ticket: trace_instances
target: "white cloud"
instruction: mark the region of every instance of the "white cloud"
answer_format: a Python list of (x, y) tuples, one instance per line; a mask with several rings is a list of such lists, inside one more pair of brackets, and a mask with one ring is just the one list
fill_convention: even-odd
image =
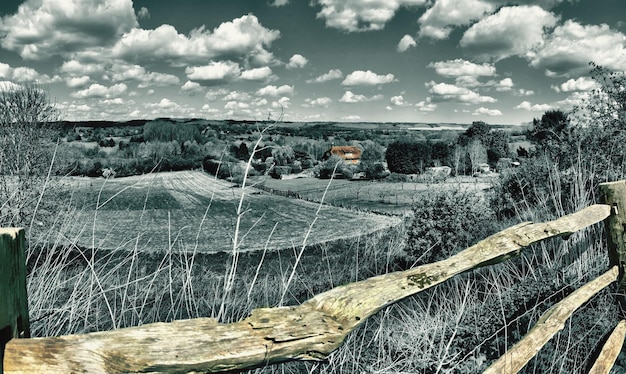
[(150, 103), (146, 104), (147, 109), (148, 108), (161, 109), (171, 109), (180, 107), (180, 105), (166, 98), (162, 98), (160, 102), (158, 103)]
[(550, 110), (554, 108), (552, 105), (548, 104), (534, 104), (534, 105), (527, 101), (524, 101), (513, 108), (515, 109), (520, 109), (528, 111), (544, 112), (548, 110)]
[(317, 13), (317, 17), (325, 20), (326, 26), (350, 32), (376, 30), (380, 30), (384, 28), (385, 24), (392, 19), (396, 12), (401, 7), (423, 5), (427, 0), (388, 0), (384, 1), (360, 0), (314, 0), (314, 4), (321, 5), (322, 9)]
[(138, 25), (133, 7), (132, 0), (103, 0), (85, 1), (31, 0), (22, 3), (15, 14), (3, 17), (0, 23), (0, 35), (3, 35), (1, 44), (3, 48), (19, 53), (25, 59), (40, 59), (49, 57), (53, 55), (62, 55), (85, 49), (95, 45), (107, 45), (117, 40), (124, 33), (129, 31)]
[(275, 109), (284, 108), (289, 108), (290, 104), (291, 104), (290, 99), (291, 98), (285, 97), (281, 97), (280, 99), (274, 102), (272, 102), (272, 108), (277, 108)]
[(379, 94), (375, 95), (371, 97), (367, 97), (363, 95), (357, 94), (355, 94), (350, 91), (346, 91), (343, 96), (339, 99), (340, 102), (347, 103), (357, 103), (374, 101), (378, 101), (384, 99), (383, 95)]
[(234, 80), (240, 76), (240, 69), (238, 64), (230, 61), (223, 62), (212, 62), (204, 66), (192, 66), (184, 69), (188, 79), (198, 81), (204, 82), (210, 85), (213, 84), (222, 84)]
[(252, 69), (243, 71), (240, 78), (243, 80), (256, 81), (267, 81), (271, 77), (273, 73), (270, 67), (264, 66), (266, 67), (256, 68)]
[(496, 86), (496, 90), (501, 92), (506, 91), (510, 91), (513, 89), (514, 85), (512, 79), (507, 77), (499, 81), (495, 86)]
[(497, 116), (501, 116), (502, 114), (501, 110), (495, 109), (489, 109), (484, 107), (480, 107), (473, 112), (472, 115), (480, 115)]
[(305, 82), (310, 83), (320, 83), (332, 80), (339, 79), (343, 78), (343, 72), (339, 69), (332, 69), (328, 72), (324, 74), (323, 74), (312, 80), (308, 80)]
[(429, 92), (433, 95), (432, 100), (435, 101), (455, 101), (469, 104), (492, 103), (498, 101), (494, 98), (489, 96), (483, 96), (465, 87), (461, 87), (445, 83), (436, 83), (432, 81), (425, 85), (429, 88)]
[(428, 98), (424, 101), (422, 101), (416, 104), (416, 107), (420, 110), (418, 111), (428, 112), (432, 112), (436, 110), (438, 104), (432, 103), (430, 98)]
[(278, 87), (273, 85), (269, 85), (262, 88), (257, 91), (257, 95), (262, 96), (273, 96), (275, 97), (283, 95), (289, 95), (294, 93), (294, 86), (285, 85)]
[(454, 60), (432, 62), (427, 65), (427, 67), (435, 68), (436, 73), (443, 76), (450, 77), (470, 76), (474, 77), (483, 76), (494, 76), (496, 72), (496, 67), (488, 63), (478, 64), (467, 61), (463, 59), (456, 59)]
[(130, 61), (149, 61), (162, 60), (167, 61), (174, 65), (183, 65), (189, 63), (198, 63), (217, 58), (228, 57), (244, 58), (254, 64), (266, 65), (273, 59), (273, 55), (266, 49), (275, 40), (279, 38), (281, 32), (263, 27), (256, 16), (249, 14), (228, 22), (223, 23), (211, 32), (202, 27), (191, 30), (188, 36), (179, 33), (174, 26), (164, 24), (152, 30), (135, 28), (124, 34), (118, 42), (112, 49), (112, 56)]
[(199, 83), (190, 81), (189, 80), (180, 88), (181, 92), (191, 95), (194, 95), (200, 92), (202, 92), (202, 87)]
[(86, 88), (86, 89), (71, 93), (70, 96), (76, 98), (80, 99), (89, 98), (106, 98), (117, 97), (121, 95), (127, 91), (127, 86), (123, 83), (116, 84), (108, 87), (95, 83)]
[(393, 105), (398, 106), (407, 106), (408, 104), (407, 102), (406, 104), (404, 97), (401, 95), (397, 95), (399, 96), (394, 96), (390, 98), (390, 101)]
[(409, 48), (414, 47), (417, 45), (416, 40), (415, 42), (414, 38), (407, 34), (402, 37), (397, 46), (397, 51), (401, 53), (407, 51)]
[(329, 106), (330, 102), (331, 104), (333, 100), (327, 97), (321, 97), (319, 98), (314, 99), (306, 98), (305, 100), (305, 104), (303, 104), (303, 106), (308, 107), (321, 107), (325, 108)]
[(286, 67), (288, 69), (303, 68), (308, 62), (308, 60), (303, 56), (299, 54), (294, 54), (290, 59)]
[(343, 116), (341, 119), (345, 121), (360, 121), (361, 119), (361, 117), (357, 115), (349, 115), (347, 116)]
[(138, 87), (143, 88), (151, 86), (170, 86), (177, 85), (181, 82), (178, 77), (173, 75), (155, 72), (147, 72), (145, 68), (139, 65), (115, 64), (111, 68), (111, 78), (114, 82), (131, 80), (139, 82)]
[(251, 100), (251, 96), (250, 94), (246, 92), (236, 91), (232, 91), (222, 98), (223, 101), (247, 101)]
[(223, 96), (228, 94), (229, 92), (230, 91), (224, 88), (220, 88), (218, 89), (212, 89), (208, 91), (205, 95), (205, 99), (209, 101), (213, 101), (217, 100), (218, 96)]
[(349, 74), (344, 80), (341, 84), (345, 86), (368, 86), (386, 84), (394, 81), (395, 79), (393, 74), (379, 75), (369, 70), (367, 71), (362, 71), (358, 70)]
[(535, 94), (535, 93), (533, 90), (519, 89), (515, 91), (513, 91), (513, 95), (518, 96), (531, 96)]
[(229, 110), (233, 110), (246, 109), (250, 108), (250, 105), (247, 103), (235, 101), (229, 101), (224, 105), (224, 109)]
[(66, 79), (66, 83), (67, 87), (72, 88), (77, 88), (86, 86), (90, 81), (91, 80), (89, 76), (82, 76), (80, 77), (71, 77)]
[(561, 92), (584, 91), (589, 91), (597, 87), (596, 81), (587, 77), (580, 77), (576, 79), (570, 79), (559, 86), (550, 86), (557, 92)]
[(486, 14), (493, 12), (495, 9), (495, 5), (483, 0), (437, 0), (432, 7), (427, 10), (419, 19), (420, 28), (419, 35), (422, 37), (428, 37), (439, 40), (448, 38), (453, 26), (460, 26), (470, 24), (472, 21), (480, 19)]
[(70, 60), (64, 62), (61, 67), (61, 72), (74, 76), (85, 76), (83, 75), (91, 76), (103, 74), (104, 70), (104, 66), (102, 64), (90, 63), (84, 63), (77, 60)]
[(137, 17), (140, 19), (148, 19), (150, 18), (150, 14), (149, 10), (145, 7), (141, 7), (139, 11), (137, 13)]
[(626, 37), (623, 33), (613, 30), (606, 24), (596, 25), (583, 25), (568, 19), (563, 25), (556, 27), (545, 43), (527, 55), (531, 66), (545, 70), (549, 76), (569, 76), (589, 72), (588, 62), (592, 61), (613, 70), (622, 71), (626, 70)]
[(517, 55), (523, 56), (542, 43), (545, 37), (545, 30), (556, 25), (558, 19), (553, 13), (546, 11), (538, 6), (513, 6), (501, 8), (497, 13), (484, 18), (470, 27), (464, 34), (460, 42), (461, 46), (472, 54), (487, 60), (493, 59), (498, 60)]
[(271, 4), (270, 5), (274, 7), (279, 7), (284, 6), (288, 4), (289, 4), (289, 0), (273, 0), (275, 1)]

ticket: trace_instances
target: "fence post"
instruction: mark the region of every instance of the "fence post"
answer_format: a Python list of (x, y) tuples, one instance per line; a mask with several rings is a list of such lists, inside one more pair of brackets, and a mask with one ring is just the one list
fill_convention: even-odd
[(0, 373), (3, 372), (4, 349), (6, 344), (10, 339), (19, 337), (23, 338), (30, 337), (30, 332), (27, 295), (26, 288), (25, 249), (25, 235), (23, 229), (11, 228), (0, 228)]
[(601, 202), (611, 206), (611, 215), (605, 221), (608, 251), (610, 263), (610, 266), (618, 266), (619, 270), (618, 282), (617, 299), (619, 307), (619, 318), (623, 320), (626, 316), (626, 280), (625, 276), (626, 264), (626, 238), (625, 234), (626, 228), (626, 181), (618, 181), (599, 184), (599, 189)]

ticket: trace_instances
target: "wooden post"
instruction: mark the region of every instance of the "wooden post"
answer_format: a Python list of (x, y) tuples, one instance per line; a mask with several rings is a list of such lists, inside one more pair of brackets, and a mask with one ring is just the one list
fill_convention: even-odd
[(626, 316), (626, 283), (625, 279), (626, 261), (626, 238), (625, 234), (626, 224), (626, 181), (618, 181), (616, 182), (603, 183), (599, 185), (600, 194), (600, 198), (603, 203), (611, 206), (611, 215), (605, 221), (608, 251), (610, 263), (610, 266), (618, 266), (619, 270), (617, 296), (617, 300), (619, 307), (619, 318), (623, 320)]
[(23, 229), (11, 228), (0, 229), (0, 373), (3, 373), (3, 366), (5, 345), (10, 339), (30, 337), (28, 306), (26, 286), (25, 251), (25, 235)]

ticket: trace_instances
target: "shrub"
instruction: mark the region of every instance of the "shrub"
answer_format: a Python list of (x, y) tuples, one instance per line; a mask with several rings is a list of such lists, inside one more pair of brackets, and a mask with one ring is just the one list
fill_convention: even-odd
[(415, 260), (419, 264), (431, 263), (448, 257), (457, 252), (466, 248), (481, 239), (497, 231), (494, 213), (484, 200), (474, 192), (457, 189), (430, 190), (421, 195), (413, 205), (413, 212), (414, 216), (409, 228), (406, 249), (410, 258)]

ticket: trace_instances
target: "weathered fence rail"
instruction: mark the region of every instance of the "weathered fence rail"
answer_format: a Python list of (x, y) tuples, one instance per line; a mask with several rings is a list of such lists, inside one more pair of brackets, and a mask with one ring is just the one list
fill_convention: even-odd
[[(4, 348), (4, 373), (129, 372), (187, 372), (192, 371), (215, 372), (241, 370), (294, 360), (322, 360), (340, 346), (348, 334), (381, 309), (402, 299), (443, 282), (463, 272), (501, 262), (520, 254), (525, 247), (542, 240), (557, 236), (568, 236), (588, 226), (606, 220), (610, 246), (611, 269), (574, 292), (546, 312), (526, 336), (486, 370), (490, 373), (517, 373), (563, 326), (566, 321), (578, 307), (606, 286), (617, 280), (623, 288), (626, 257), (624, 230), (626, 208), (626, 181), (601, 186), (606, 204), (592, 205), (578, 212), (550, 222), (538, 223), (525, 222), (499, 232), (444, 260), (400, 272), (391, 273), (338, 287), (313, 297), (299, 306), (254, 309), (249, 317), (236, 323), (222, 324), (211, 318), (204, 318), (152, 324), (104, 332), (46, 338), (10, 339)], [(626, 329), (626, 322), (621, 321), (607, 342), (594, 366), (593, 373), (608, 373), (621, 349)], [(27, 311), (21, 306), (6, 308), (12, 338), (28, 337)], [(1, 253), (7, 251), (6, 247), (23, 249), (23, 230), (3, 230)], [(25, 281), (23, 254), (11, 252), (18, 260), (10, 264), (16, 268), (20, 284)], [(17, 293), (6, 298), (24, 303), (25, 289), (20, 286)], [(0, 290), (13, 291), (3, 285), (17, 280), (0, 278)], [(5, 305), (0, 303), (0, 313), (5, 312)], [(18, 319), (22, 326), (16, 328)]]

